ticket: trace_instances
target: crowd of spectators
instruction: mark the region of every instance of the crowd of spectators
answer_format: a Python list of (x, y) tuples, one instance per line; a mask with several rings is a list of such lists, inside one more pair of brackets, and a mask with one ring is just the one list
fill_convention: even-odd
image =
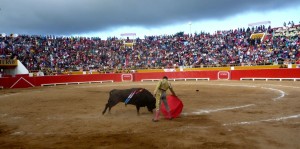
[[(46, 73), (53, 71), (66, 71), (85, 70), (83, 71), (95, 70), (103, 72), (107, 70), (118, 69), (124, 69), (167, 68), (172, 68), (181, 66), (186, 67), (208, 67), (239, 65), (270, 65), (276, 63), (300, 63), (300, 25), (294, 25), (289, 28), (294, 28), (297, 32), (292, 36), (280, 35), (282, 36), (273, 36), (278, 28), (265, 27), (264, 25), (250, 28), (241, 28), (233, 30), (223, 31), (217, 31), (213, 34), (203, 33), (196, 33), (192, 35), (186, 35), (182, 32), (179, 32), (174, 35), (152, 36), (147, 36), (143, 39), (126, 39), (110, 38), (103, 40), (99, 38), (73, 37), (39, 36), (19, 35), (17, 37), (9, 36), (0, 36), (0, 58), (6, 58), (8, 57), (20, 60), (30, 71), (37, 71), (42, 70)], [(265, 33), (264, 38), (250, 38), (254, 33)], [(128, 45), (123, 43), (133, 43)]]

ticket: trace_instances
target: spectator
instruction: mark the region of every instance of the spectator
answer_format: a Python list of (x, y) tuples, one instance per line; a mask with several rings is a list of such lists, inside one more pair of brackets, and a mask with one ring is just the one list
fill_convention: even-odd
[[(44, 70), (46, 75), (59, 70), (62, 72), (81, 70), (88, 71), (97, 70), (104, 73), (116, 69), (118, 73), (123, 69), (150, 68), (172, 68), (180, 66), (186, 67), (209, 66), (221, 66), (246, 64), (250, 65), (265, 64), (270, 64), (280, 58), (289, 59), (290, 62), (295, 63), (300, 56), (299, 47), (300, 45), (299, 30), (296, 30), (294, 34), (286, 34), (278, 35), (279, 28), (264, 27), (263, 25), (251, 29), (248, 27), (247, 29), (241, 28), (235, 30), (219, 31), (214, 34), (210, 34), (202, 32), (191, 36), (186, 35), (182, 32), (174, 35), (152, 36), (145, 36), (145, 39), (136, 39), (134, 45), (129, 47), (123, 45), (123, 40), (114, 37), (103, 40), (99, 38), (73, 37), (39, 36), (20, 35), (16, 37), (10, 36), (0, 36), (0, 56), (3, 58), (17, 58), (31, 71), (35, 71)], [(254, 38), (250, 38), (251, 34), (256, 32), (266, 32), (268, 39)], [(279, 32), (287, 32), (290, 30), (284, 29)], [(293, 24), (293, 20), (289, 23)]]

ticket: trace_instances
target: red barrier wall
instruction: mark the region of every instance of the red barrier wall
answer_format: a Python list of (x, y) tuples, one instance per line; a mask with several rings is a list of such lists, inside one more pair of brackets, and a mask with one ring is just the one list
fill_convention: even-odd
[[(122, 74), (88, 74), (86, 75), (68, 75), (48, 76), (30, 77), (27, 75), (16, 75), (16, 77), (6, 77), (0, 78), (0, 86), (3, 86), (5, 88), (23, 88), (37, 86), (41, 86), (41, 84), (61, 83), (74, 82), (84, 82), (95, 81), (112, 80), (115, 82), (122, 82)], [(300, 68), (284, 68), (282, 69), (264, 69), (256, 70), (258, 69), (252, 70), (234, 70), (228, 71), (229, 77), (232, 80), (240, 80), (240, 78), (300, 78)], [(164, 76), (168, 76), (168, 78), (209, 78), (212, 80), (222, 79), (222, 76), (217, 76), (225, 73), (218, 73), (221, 72), (228, 72), (226, 71), (189, 71), (185, 72), (161, 72), (139, 73), (133, 73), (133, 81), (140, 81), (143, 79), (160, 79)]]
[(143, 73), (135, 73), (134, 76), (134, 81), (141, 81), (143, 79), (160, 79), (164, 76), (167, 76), (169, 78), (210, 78), (212, 80), (217, 80), (218, 78), (218, 71), (189, 71), (187, 72), (163, 72)]
[(26, 76), (18, 76), (14, 77), (0, 78), (0, 86), (2, 86), (5, 88), (23, 88), (37, 86), (41, 86), (41, 84), (61, 83), (72, 82), (81, 82), (98, 81), (109, 80), (113, 80), (116, 82), (120, 82), (121, 80), (121, 74), (90, 74), (88, 75), (67, 75), (47, 76), (32, 77)]
[(252, 70), (237, 70), (231, 71), (231, 80), (240, 80), (240, 78), (300, 78), (300, 69), (298, 68), (283, 68), (281, 69), (270, 69)]

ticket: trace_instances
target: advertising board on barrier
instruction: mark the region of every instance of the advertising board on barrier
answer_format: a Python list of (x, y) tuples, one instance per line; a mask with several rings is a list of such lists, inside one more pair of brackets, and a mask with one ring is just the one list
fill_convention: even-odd
[(230, 78), (230, 73), (227, 71), (219, 71), (218, 74), (218, 79), (221, 80), (229, 80)]
[(0, 59), (0, 66), (17, 66), (18, 65), (17, 60), (9, 59)]
[(176, 69), (164, 69), (164, 72), (176, 72)]
[(122, 82), (125, 81), (133, 81), (133, 75), (131, 74), (122, 74), (121, 77)]

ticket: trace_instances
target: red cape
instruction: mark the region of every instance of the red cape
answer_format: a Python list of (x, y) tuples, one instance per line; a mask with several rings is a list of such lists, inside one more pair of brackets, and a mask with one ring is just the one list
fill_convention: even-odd
[[(168, 105), (169, 105), (172, 118), (174, 118), (178, 117), (181, 113), (183, 108), (183, 104), (181, 100), (176, 96), (170, 95), (168, 95), (167, 98)], [(161, 111), (165, 117), (166, 118), (168, 118), (168, 114), (167, 110), (166, 110), (164, 105), (162, 101), (161, 106)]]

